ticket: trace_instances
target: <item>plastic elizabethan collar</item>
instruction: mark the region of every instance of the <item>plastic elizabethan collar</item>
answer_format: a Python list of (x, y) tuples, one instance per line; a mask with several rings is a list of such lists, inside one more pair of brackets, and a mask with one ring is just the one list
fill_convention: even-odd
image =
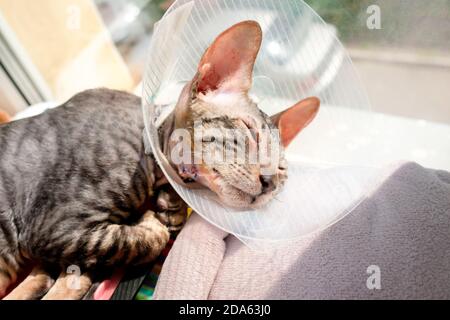
[[(373, 180), (376, 169), (364, 165), (363, 159), (354, 145), (363, 142), (346, 138), (346, 131), (358, 122), (359, 114), (370, 109), (368, 100), (347, 53), (336, 37), (335, 27), (326, 24), (304, 1), (252, 0), (205, 0), (199, 1), (177, 0), (157, 25), (152, 38), (143, 90), (143, 106), (146, 128), (145, 135), (159, 164), (178, 193), (196, 212), (215, 225), (235, 235), (247, 244), (255, 248), (263, 248), (270, 244), (303, 236), (331, 225), (349, 213), (363, 198), (368, 184)], [(315, 120), (296, 139), (286, 151), (289, 165), (289, 177), (283, 191), (264, 208), (256, 210), (240, 211), (224, 206), (216, 201), (209, 190), (192, 190), (177, 184), (167, 173), (167, 164), (158, 146), (157, 129), (165, 117), (174, 107), (184, 85), (193, 78), (201, 57), (217, 35), (236, 23), (246, 20), (256, 20), (263, 30), (263, 43), (254, 68), (252, 94), (261, 109), (269, 115), (277, 113), (305, 97), (316, 96), (322, 100), (321, 109)]]

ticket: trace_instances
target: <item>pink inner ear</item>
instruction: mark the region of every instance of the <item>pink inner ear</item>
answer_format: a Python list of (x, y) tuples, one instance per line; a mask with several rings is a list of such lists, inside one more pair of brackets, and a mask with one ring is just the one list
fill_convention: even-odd
[(290, 108), (281, 113), (276, 115), (272, 117), (272, 121), (277, 125), (280, 132), (281, 141), (284, 147), (288, 146), (303, 128), (304, 128), (313, 120), (317, 113), (319, 109), (320, 104), (320, 100), (315, 97), (310, 97), (299, 102)]
[(258, 23), (254, 21), (245, 21), (235, 25), (228, 29), (218, 36), (214, 42), (205, 53), (200, 62), (198, 70), (199, 76), (198, 91), (204, 93), (207, 91), (221, 89), (233, 91), (248, 91), (251, 86), (251, 82), (254, 63), (260, 47), (262, 39), (262, 32)]

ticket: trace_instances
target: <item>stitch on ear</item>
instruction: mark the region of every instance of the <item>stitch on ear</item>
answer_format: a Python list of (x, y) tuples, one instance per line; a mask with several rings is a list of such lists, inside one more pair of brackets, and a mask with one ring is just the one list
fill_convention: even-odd
[(320, 104), (320, 100), (315, 97), (311, 97), (303, 100), (286, 110), (282, 112), (271, 117), (274, 124), (279, 128), (281, 141), (284, 147), (287, 147), (293, 140), (314, 118), (318, 112)]

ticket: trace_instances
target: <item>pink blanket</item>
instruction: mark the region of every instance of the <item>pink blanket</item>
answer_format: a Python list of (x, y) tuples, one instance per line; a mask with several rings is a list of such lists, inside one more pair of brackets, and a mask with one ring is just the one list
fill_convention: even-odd
[(155, 298), (160, 299), (384, 299), (401, 299), (450, 298), (450, 172), (426, 169), (414, 163), (405, 163), (389, 169), (383, 183), (349, 215), (328, 229), (312, 234), (288, 244), (284, 247), (263, 252), (252, 251), (234, 237), (210, 225), (197, 215), (193, 215), (176, 241), (165, 263), (156, 289)]

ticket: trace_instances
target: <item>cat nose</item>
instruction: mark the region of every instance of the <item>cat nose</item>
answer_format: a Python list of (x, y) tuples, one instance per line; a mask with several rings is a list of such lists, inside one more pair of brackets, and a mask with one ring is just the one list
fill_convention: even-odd
[(272, 178), (272, 176), (268, 175), (260, 175), (260, 180), (262, 187), (262, 193), (273, 191), (275, 188)]

